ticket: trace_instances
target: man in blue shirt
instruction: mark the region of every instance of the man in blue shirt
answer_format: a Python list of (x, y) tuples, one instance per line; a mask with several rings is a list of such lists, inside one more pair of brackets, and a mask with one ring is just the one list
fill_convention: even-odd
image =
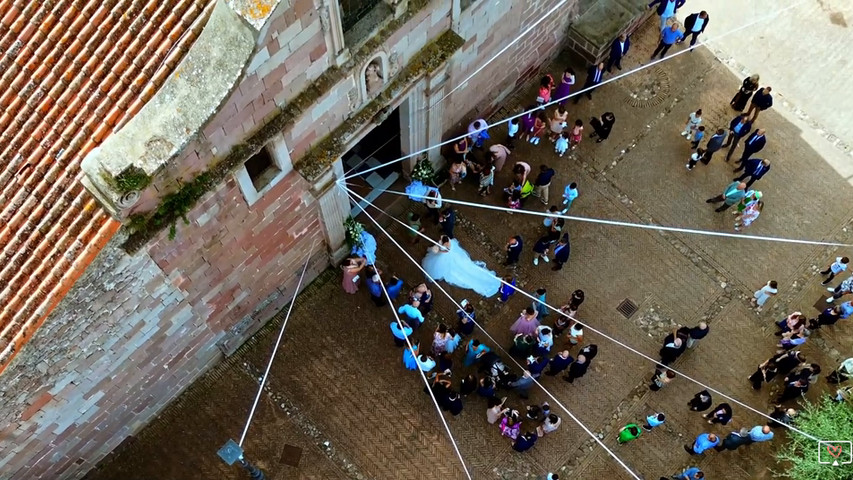
[(651, 56), (653, 60), (659, 52), (662, 60), (671, 46), (683, 38), (682, 32), (678, 28), (678, 23), (674, 23), (668, 28), (664, 28), (661, 32), (661, 40)]
[[(390, 327), (393, 335), (396, 346), (406, 346), (406, 338), (412, 334), (413, 330), (407, 323), (403, 321), (399, 322), (399, 323), (395, 320), (390, 323)], [(400, 326), (402, 323), (402, 329)]]
[(681, 473), (673, 475), (670, 477), (674, 480), (695, 480), (704, 479), (705, 477), (704, 473), (697, 467), (689, 467)]
[(693, 455), (702, 455), (707, 450), (717, 446), (720, 442), (718, 437), (714, 434), (702, 433), (696, 439), (693, 445), (684, 445), (684, 450)]
[(853, 301), (849, 301), (844, 303), (839, 306), (840, 310), (840, 318), (845, 319), (853, 315)]
[(686, 0), (654, 0), (648, 4), (648, 8), (652, 8), (656, 4), (658, 4), (656, 11), (659, 16), (660, 14), (661, 22), (661, 29), (665, 28), (668, 19), (673, 17), (677, 11), (677, 9), (682, 7), (686, 2)]
[(750, 439), (754, 442), (761, 442), (771, 440), (774, 436), (774, 434), (769, 426), (765, 425), (763, 426), (759, 425), (754, 427), (750, 430), (749, 435)]
[(415, 328), (419, 327), (424, 320), (422, 313), (418, 309), (416, 305), (410, 304), (405, 304), (398, 308), (398, 313), (406, 315), (409, 321), (413, 321), (416, 325)]

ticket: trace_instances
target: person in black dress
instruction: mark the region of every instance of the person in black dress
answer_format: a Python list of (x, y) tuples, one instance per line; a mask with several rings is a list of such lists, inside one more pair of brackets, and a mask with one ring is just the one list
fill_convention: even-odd
[(778, 373), (778, 367), (772, 358), (757, 366), (757, 370), (747, 379), (752, 383), (753, 389), (758, 390), (760, 389), (763, 383), (772, 381)]
[(731, 406), (727, 403), (721, 403), (710, 412), (702, 416), (708, 419), (708, 424), (715, 424), (726, 425), (731, 422), (733, 412)]
[(598, 144), (608, 138), (613, 126), (615, 122), (615, 115), (611, 112), (606, 112), (599, 118), (591, 117), (590, 123), (594, 131), (590, 136), (590, 138), (599, 137), (596, 141)]
[(770, 359), (777, 364), (777, 375), (786, 375), (799, 365), (805, 361), (805, 357), (799, 351), (791, 350), (792, 351), (783, 352)]
[(695, 411), (699, 412), (704, 411), (711, 407), (712, 403), (712, 396), (707, 390), (703, 390), (695, 395), (688, 403), (691, 411)]
[(759, 75), (755, 74), (744, 79), (741, 87), (729, 103), (733, 109), (741, 112), (745, 109), (748, 102), (754, 92), (758, 90), (759, 86)]

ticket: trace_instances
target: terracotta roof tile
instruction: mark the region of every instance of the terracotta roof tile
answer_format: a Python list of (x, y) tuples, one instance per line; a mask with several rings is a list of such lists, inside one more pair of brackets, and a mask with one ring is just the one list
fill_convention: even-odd
[(52, 2), (11, 1), (0, 1), (0, 188), (0, 330), (0, 373), (45, 319), (121, 225), (102, 211), (80, 182), (80, 163), (85, 155), (126, 122), (150, 100), (197, 37), (213, 5), (213, 0), (60, 0)]

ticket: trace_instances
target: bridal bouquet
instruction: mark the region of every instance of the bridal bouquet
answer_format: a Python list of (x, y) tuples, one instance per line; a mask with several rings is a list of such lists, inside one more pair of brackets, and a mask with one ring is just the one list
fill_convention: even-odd
[(347, 243), (352, 247), (357, 247), (361, 246), (363, 242), (362, 235), (365, 226), (351, 217), (348, 217), (344, 223)]

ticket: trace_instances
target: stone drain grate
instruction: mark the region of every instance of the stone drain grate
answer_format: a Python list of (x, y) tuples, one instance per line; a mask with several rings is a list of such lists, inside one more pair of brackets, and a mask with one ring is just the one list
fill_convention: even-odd
[(638, 306), (631, 300), (627, 298), (621, 302), (617, 308), (617, 309), (625, 318), (629, 318), (638, 311)]
[(280, 464), (283, 464), (295, 467), (298, 467), (300, 462), (303, 451), (303, 449), (299, 447), (287, 444), (285, 444), (282, 451), (280, 458)]

